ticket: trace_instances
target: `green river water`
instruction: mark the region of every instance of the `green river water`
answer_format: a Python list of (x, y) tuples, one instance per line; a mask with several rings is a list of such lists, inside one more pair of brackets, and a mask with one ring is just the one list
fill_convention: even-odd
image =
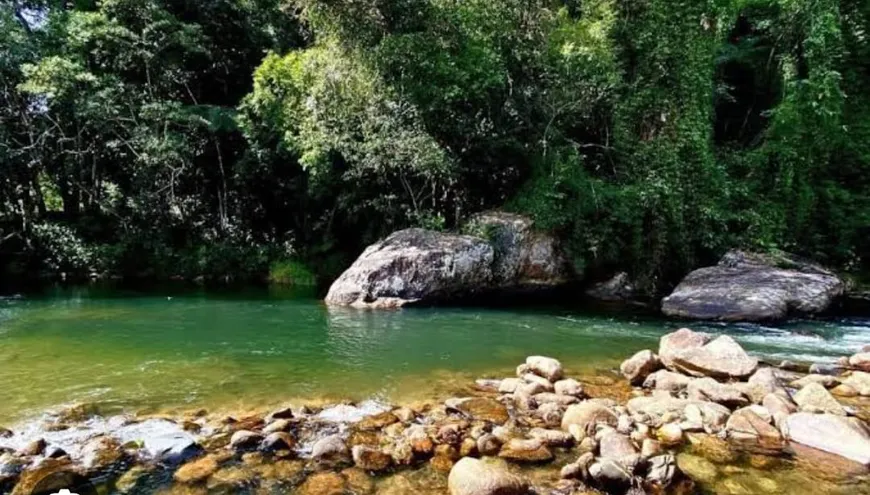
[[(556, 356), (573, 372), (606, 371), (637, 350), (657, 347), (658, 338), (681, 324), (619, 311), (606, 313), (554, 307), (511, 309), (446, 308), (407, 309), (390, 313), (329, 309), (310, 294), (266, 289), (226, 292), (152, 290), (146, 293), (92, 288), (79, 288), (0, 298), (0, 424), (26, 420), (59, 405), (85, 401), (111, 410), (156, 411), (201, 407), (235, 409), (269, 405), (294, 399), (321, 400), (380, 398), (394, 401), (435, 396), (440, 386), (489, 375), (507, 374), (530, 353)], [(796, 322), (777, 328), (753, 325), (700, 327), (733, 335), (751, 350), (773, 359), (833, 360), (870, 342), (870, 321), (846, 320), (822, 322)]]
[[(870, 343), (870, 319), (795, 321), (779, 326), (693, 324), (669, 321), (622, 310), (603, 311), (561, 306), (487, 309), (477, 308), (426, 308), (376, 312), (329, 309), (311, 294), (271, 289), (213, 292), (170, 289), (136, 292), (90, 287), (46, 291), (0, 298), (0, 426), (34, 424), (44, 413), (78, 402), (96, 406), (104, 413), (180, 414), (201, 408), (217, 414), (268, 408), (275, 405), (370, 399), (406, 403), (464, 393), (475, 378), (508, 376), (528, 354), (545, 354), (561, 359), (569, 376), (584, 376), (584, 387), (599, 378), (604, 387), (590, 393), (627, 392), (628, 388), (615, 371), (621, 361), (638, 350), (657, 347), (660, 336), (681, 326), (732, 335), (753, 353), (767, 360), (832, 361)], [(836, 459), (797, 456), (793, 461), (757, 457), (723, 460), (702, 450), (700, 456), (680, 453), (679, 464), (700, 480), (700, 493), (739, 495), (759, 493), (824, 494), (870, 494), (870, 482), (865, 472), (855, 474)], [(378, 494), (445, 493), (446, 476), (427, 467), (377, 480)], [(528, 475), (556, 479), (560, 464), (531, 469)], [(189, 493), (171, 485), (152, 489), (161, 493)]]

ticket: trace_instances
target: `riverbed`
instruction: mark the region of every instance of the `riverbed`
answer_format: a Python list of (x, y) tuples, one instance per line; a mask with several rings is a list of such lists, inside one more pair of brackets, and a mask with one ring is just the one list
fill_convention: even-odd
[[(163, 413), (201, 408), (232, 411), (264, 408), (289, 401), (320, 403), (332, 401), (375, 399), (398, 403), (448, 396), (480, 377), (508, 375), (530, 353), (557, 356), (572, 374), (613, 376), (621, 360), (642, 348), (656, 348), (660, 336), (688, 323), (669, 321), (626, 309), (539, 306), (528, 308), (424, 308), (374, 312), (327, 308), (311, 292), (263, 288), (217, 292), (175, 288), (138, 291), (92, 287), (58, 288), (22, 295), (11, 294), (0, 299), (0, 426), (23, 422), (68, 404), (85, 402), (100, 407), (101, 412)], [(693, 328), (732, 335), (749, 350), (767, 360), (828, 362), (870, 343), (870, 318), (792, 322), (780, 326), (691, 324)]]

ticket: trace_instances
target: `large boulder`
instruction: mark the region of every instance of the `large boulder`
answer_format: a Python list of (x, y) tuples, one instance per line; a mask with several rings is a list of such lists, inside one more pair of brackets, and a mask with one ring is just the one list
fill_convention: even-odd
[(844, 457), (870, 467), (870, 430), (860, 419), (828, 414), (816, 414), (800, 412), (786, 417), (784, 429), (789, 440), (810, 447)]
[(457, 462), (452, 468), (448, 478), (448, 490), (450, 495), (523, 495), (529, 492), (529, 485), (527, 481), (511, 473), (501, 465), (468, 457), (465, 457)]
[(480, 238), (442, 233), (416, 228), (399, 231), (368, 247), (356, 261), (332, 284), (325, 301), (331, 305), (362, 307), (398, 307), (409, 303), (421, 301), (435, 301), (453, 298), (487, 287), (492, 283), (493, 246)]
[(490, 211), (476, 214), (468, 221), (463, 230), (467, 233), (488, 240), (494, 250), (494, 262), (492, 266), (493, 282), (497, 287), (519, 289), (558, 286), (570, 280), (571, 276), (570, 265), (556, 238), (550, 234), (533, 229), (533, 222), (529, 217), (500, 211)]
[(844, 292), (846, 285), (842, 279), (820, 266), (798, 260), (794, 257), (753, 254), (740, 251), (731, 251), (724, 256), (717, 265), (696, 270), (687, 275), (669, 296), (662, 300), (662, 310), (667, 316), (706, 320), (749, 321), (781, 320), (791, 314), (811, 315), (823, 312)]

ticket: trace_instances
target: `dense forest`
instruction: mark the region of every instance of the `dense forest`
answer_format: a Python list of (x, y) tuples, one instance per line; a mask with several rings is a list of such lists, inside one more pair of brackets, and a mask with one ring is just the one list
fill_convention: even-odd
[(579, 271), (593, 277), (625, 269), (651, 293), (668, 287), (690, 269), (713, 260), (731, 246), (788, 250), (856, 274), (870, 269), (870, 3), (866, 0), (199, 0), (1, 0), (0, 15), (0, 270), (5, 277), (57, 274), (163, 278), (330, 280), (371, 241), (405, 225), (449, 230), (472, 213), (495, 207), (528, 214), (563, 238)]

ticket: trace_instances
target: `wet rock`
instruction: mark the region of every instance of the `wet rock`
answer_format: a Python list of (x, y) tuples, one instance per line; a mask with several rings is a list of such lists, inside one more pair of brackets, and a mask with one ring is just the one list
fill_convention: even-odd
[(683, 441), (683, 429), (678, 425), (674, 423), (671, 423), (664, 425), (658, 430), (657, 435), (660, 442), (666, 446), (675, 446), (680, 445)]
[(434, 443), (426, 431), (424, 427), (418, 425), (414, 425), (405, 430), (404, 435), (408, 440), (415, 454), (423, 456), (430, 455), (434, 450)]
[(870, 431), (865, 423), (856, 418), (847, 418), (842, 416), (829, 414), (815, 414), (800, 412), (788, 416), (785, 421), (785, 430), (787, 438), (791, 441), (797, 443), (843, 457), (870, 467)]
[(400, 407), (392, 411), (401, 422), (408, 423), (413, 421), (417, 418), (417, 413), (413, 409), (406, 407)]
[(389, 468), (392, 463), (392, 457), (388, 454), (372, 447), (359, 445), (352, 448), (352, 457), (356, 467), (369, 471), (383, 471)]
[(63, 457), (68, 456), (68, 453), (63, 449), (57, 446), (50, 446), (46, 448), (43, 454), (46, 458), (59, 458)]
[(450, 495), (526, 495), (529, 490), (529, 483), (522, 478), (511, 473), (502, 465), (472, 458), (463, 458), (452, 467), (448, 479), (448, 490)]
[(824, 387), (829, 389), (834, 387), (840, 383), (840, 380), (836, 377), (828, 375), (814, 374), (809, 374), (797, 380), (791, 381), (790, 386), (797, 389), (801, 389), (807, 385), (812, 383), (816, 383)]
[(63, 489), (73, 490), (81, 486), (87, 486), (88, 479), (71, 466), (68, 459), (45, 459), (37, 465), (23, 472), (10, 495), (28, 495), (59, 492)]
[(649, 458), (647, 474), (645, 479), (649, 483), (651, 483), (659, 487), (667, 487), (671, 485), (678, 471), (675, 459), (673, 455), (658, 455)]
[(294, 415), (291, 406), (286, 406), (277, 409), (268, 414), (265, 419), (266, 423), (270, 423), (276, 420), (285, 419), (283, 420), (293, 419)]
[[(770, 424), (770, 418), (759, 414), (757, 409), (748, 407), (736, 410), (729, 419), (726, 425), (726, 431), (729, 441), (742, 450), (768, 455), (778, 455), (784, 447), (783, 439), (779, 431)], [(760, 408), (762, 413), (766, 412), (765, 408)]]
[(758, 360), (748, 355), (740, 345), (729, 336), (723, 335), (702, 346), (683, 349), (678, 350), (671, 355), (672, 367), (676, 370), (694, 376), (706, 376), (725, 379), (730, 378), (747, 378), (757, 370)]
[(183, 465), (174, 473), (173, 477), (175, 481), (182, 483), (198, 483), (206, 480), (219, 469), (220, 463), (225, 461), (226, 459), (216, 455), (208, 455), (201, 458), (194, 460)]
[(599, 402), (589, 400), (578, 404), (569, 406), (563, 416), (561, 425), (563, 430), (569, 430), (570, 425), (576, 425), (583, 431), (589, 432), (593, 430), (596, 424), (601, 423), (616, 426), (618, 421), (618, 416), (608, 407)]
[(245, 430), (236, 431), (231, 437), (230, 446), (236, 450), (251, 450), (255, 449), (260, 445), (264, 438), (262, 434), (256, 432)]
[(41, 438), (31, 442), (19, 451), (19, 454), (23, 456), (34, 456), (41, 455), (45, 450), (47, 446), (47, 442)]
[(487, 433), (477, 439), (477, 449), (480, 455), (485, 456), (493, 456), (497, 455), (501, 448), (501, 443), (494, 435)]
[(474, 397), (469, 398), (449, 399), (444, 404), (450, 409), (459, 411), (473, 419), (491, 422), (497, 424), (503, 424), (509, 419), (509, 415), (505, 406), (494, 399)]
[(814, 374), (821, 374), (835, 376), (842, 374), (846, 369), (842, 365), (825, 363), (813, 363), (809, 369), (809, 373)]
[(462, 439), (462, 427), (458, 424), (450, 424), (439, 427), (436, 437), (439, 443), (443, 444), (458, 445)]
[(557, 360), (553, 358), (542, 356), (528, 356), (525, 363), (527, 365), (531, 372), (552, 382), (560, 380), (563, 376), (563, 369), (561, 363)]
[(400, 438), (391, 446), (390, 454), (394, 463), (400, 466), (406, 466), (412, 464), (415, 458), (414, 452), (409, 440), (406, 438)]
[(311, 457), (316, 460), (331, 462), (347, 462), (350, 458), (350, 453), (346, 444), (340, 435), (334, 434), (325, 437), (317, 441), (312, 448)]
[(599, 445), (599, 456), (606, 458), (610, 458), (620, 460), (627, 456), (633, 455), (637, 453), (636, 449), (628, 436), (618, 433), (614, 431), (604, 435), (601, 439)]
[(118, 493), (123, 494), (132, 493), (135, 491), (140, 489), (140, 485), (143, 479), (145, 479), (149, 473), (149, 469), (143, 466), (133, 466), (115, 481), (115, 488)]
[(82, 448), (81, 455), (81, 459), (82, 465), (92, 473), (100, 473), (118, 469), (122, 465), (129, 461), (129, 458), (117, 439), (109, 437), (100, 437), (90, 441)]
[(614, 493), (623, 493), (632, 481), (632, 473), (622, 464), (614, 459), (601, 459), (594, 463), (589, 468), (589, 474), (592, 479), (607, 492)]
[(539, 428), (533, 428), (528, 433), (529, 437), (539, 440), (549, 447), (570, 447), (574, 442), (573, 436), (569, 433), (564, 431)]
[(749, 321), (780, 320), (791, 314), (817, 314), (826, 310), (845, 291), (845, 283), (831, 272), (819, 266), (801, 261), (787, 255), (777, 256), (731, 251), (722, 258), (718, 265), (695, 270), (685, 277), (670, 295), (662, 300), (662, 310), (667, 316), (706, 320)]
[(437, 448), (434, 456), (430, 459), (429, 464), (435, 471), (443, 473), (448, 473), (452, 468), (458, 457), (458, 452), (455, 447), (442, 445)]
[(262, 433), (266, 435), (277, 432), (285, 432), (289, 431), (292, 427), (292, 423), (287, 419), (276, 419), (275, 421), (271, 422), (262, 429)]
[(676, 393), (685, 390), (692, 379), (685, 375), (667, 370), (660, 370), (651, 374), (643, 381), (643, 388), (666, 391)]
[(535, 439), (524, 439), (514, 438), (503, 445), (498, 455), (501, 458), (516, 462), (530, 463), (547, 462), (554, 458), (553, 454), (541, 440)]
[(843, 380), (843, 384), (853, 388), (857, 394), (866, 397), (870, 396), (870, 373), (865, 372), (855, 371)]
[(656, 355), (651, 350), (643, 350), (638, 352), (621, 364), (620, 369), (621, 373), (631, 383), (635, 385), (642, 384), (649, 374), (657, 370), (661, 365), (661, 363)]
[(578, 381), (569, 378), (556, 381), (554, 384), (555, 393), (580, 398), (584, 397), (584, 391), (582, 386)]
[(346, 492), (347, 482), (344, 476), (338, 473), (329, 471), (315, 473), (309, 476), (299, 488), (297, 493), (300, 495), (344, 495)]
[(268, 435), (263, 439), (260, 445), (260, 449), (269, 452), (273, 452), (285, 450), (290, 451), (294, 449), (296, 445), (296, 440), (293, 436), (286, 432), (280, 431), (282, 432), (275, 432)]
[(256, 481), (256, 473), (252, 470), (243, 466), (228, 466), (220, 469), (208, 478), (206, 485), (209, 493), (226, 493), (233, 494), (245, 491), (245, 489), (254, 485)]
[(866, 372), (870, 372), (870, 352), (862, 352), (854, 355), (849, 358), (848, 362), (849, 366), (855, 369)]
[(795, 394), (793, 398), (801, 411), (817, 413), (827, 413), (845, 416), (847, 411), (837, 401), (823, 386), (817, 383), (810, 383)]
[(474, 438), (466, 437), (461, 443), (459, 449), (459, 453), (460, 457), (477, 456), (478, 454), (477, 446), (477, 442)]
[(398, 422), (399, 420), (396, 415), (389, 411), (385, 411), (380, 413), (368, 416), (364, 418), (355, 425), (356, 429), (363, 431), (370, 431), (381, 430), (387, 426)]
[(725, 384), (720, 383), (711, 378), (700, 378), (690, 382), (687, 388), (687, 392), (688, 398), (693, 400), (714, 402), (730, 408), (741, 407), (748, 405), (751, 401), (744, 393), (735, 387)]
[(373, 480), (363, 469), (355, 468), (347, 468), (341, 471), (341, 475), (345, 478), (346, 482), (351, 493), (355, 495), (364, 495), (374, 493), (375, 487)]
[(489, 287), (493, 280), (492, 266), (494, 258), (494, 248), (483, 239), (413, 228), (399, 231), (368, 247), (356, 261), (332, 284), (326, 298), (326, 303), (332, 305), (376, 308), (383, 307), (399, 307), (412, 302), (451, 299)]
[(692, 479), (709, 485), (715, 481), (719, 474), (716, 466), (708, 460), (702, 457), (686, 453), (681, 453), (676, 458), (678, 468)]
[(156, 462), (160, 464), (173, 465), (177, 465), (197, 456), (203, 452), (203, 448), (188, 434), (176, 433), (165, 434), (145, 437), (143, 441), (144, 447), (149, 456)]

